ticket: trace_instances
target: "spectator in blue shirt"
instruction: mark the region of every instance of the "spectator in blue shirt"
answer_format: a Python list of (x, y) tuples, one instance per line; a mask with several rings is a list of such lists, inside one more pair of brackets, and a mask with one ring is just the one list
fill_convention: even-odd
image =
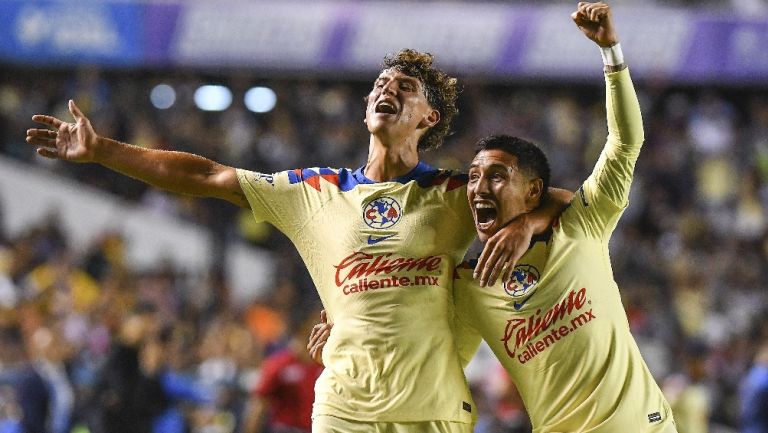
[(747, 373), (742, 384), (741, 393), (741, 433), (768, 433), (768, 340), (762, 344), (758, 350), (752, 367)]

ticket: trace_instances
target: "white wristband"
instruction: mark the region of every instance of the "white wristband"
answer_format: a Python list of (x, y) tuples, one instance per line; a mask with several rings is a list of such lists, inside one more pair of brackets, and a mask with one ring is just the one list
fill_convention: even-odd
[(604, 65), (611, 66), (616, 66), (620, 65), (624, 63), (624, 57), (621, 48), (620, 43), (616, 43), (616, 44), (610, 47), (600, 47), (601, 53), (603, 60)]

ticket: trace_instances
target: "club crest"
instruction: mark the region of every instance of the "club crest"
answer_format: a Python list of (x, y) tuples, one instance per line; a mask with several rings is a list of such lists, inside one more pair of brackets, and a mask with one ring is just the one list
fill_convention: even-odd
[(504, 285), (504, 289), (507, 294), (514, 298), (518, 298), (526, 295), (537, 284), (540, 277), (539, 271), (534, 266), (526, 264), (516, 265), (508, 281)]
[(402, 213), (400, 204), (393, 198), (384, 196), (375, 199), (366, 204), (363, 210), (363, 221), (370, 227), (376, 229), (386, 229), (395, 225), (401, 219)]

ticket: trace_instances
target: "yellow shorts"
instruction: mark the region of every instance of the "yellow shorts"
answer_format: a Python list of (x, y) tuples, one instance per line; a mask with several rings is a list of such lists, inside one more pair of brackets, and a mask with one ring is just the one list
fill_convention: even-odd
[(473, 425), (455, 422), (441, 421), (407, 422), (402, 423), (394, 422), (365, 422), (348, 420), (326, 415), (321, 415), (313, 418), (312, 429), (312, 433), (473, 433)]

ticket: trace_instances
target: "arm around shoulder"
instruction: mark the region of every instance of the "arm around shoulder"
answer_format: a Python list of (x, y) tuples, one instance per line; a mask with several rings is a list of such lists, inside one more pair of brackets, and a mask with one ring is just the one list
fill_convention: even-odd
[(548, 230), (554, 221), (571, 201), (574, 195), (571, 191), (559, 188), (549, 187), (546, 195), (540, 206), (528, 214), (528, 221), (531, 227), (532, 233), (539, 234)]

